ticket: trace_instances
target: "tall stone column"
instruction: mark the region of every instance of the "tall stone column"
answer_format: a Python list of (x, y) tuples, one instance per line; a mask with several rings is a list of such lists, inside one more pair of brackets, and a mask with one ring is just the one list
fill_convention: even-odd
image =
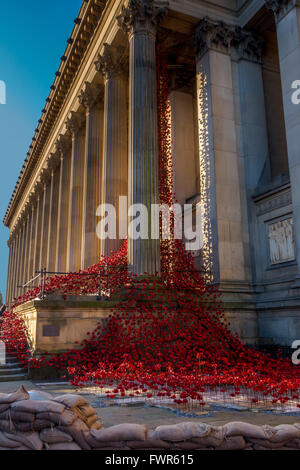
[(20, 233), (18, 225), (15, 227), (16, 239), (16, 248), (14, 264), (15, 268), (15, 273), (13, 281), (13, 287), (12, 298), (13, 300), (17, 297), (18, 293), (17, 284), (18, 286), (19, 266), (19, 261), (20, 255), (19, 257), (20, 251)]
[(43, 212), (43, 206), (44, 186), (40, 181), (35, 184), (36, 204), (36, 219), (34, 239), (33, 258), (33, 275), (42, 268), (40, 262), (41, 242), (42, 234)]
[(18, 275), (17, 290), (18, 296), (22, 295), (24, 290), (20, 287), (23, 285), (24, 281), (24, 273), (25, 255), (26, 233), (26, 211), (24, 211), (20, 219), (20, 243), (19, 260)]
[(259, 37), (240, 28), (236, 27), (233, 31), (231, 46), (232, 54), (232, 70), (234, 87), (236, 111), (236, 125), (238, 141), (238, 147), (240, 158), (240, 167), (244, 176), (244, 187), (242, 187), (242, 212), (244, 220), (244, 230), (245, 236), (244, 243), (246, 248), (246, 263), (251, 271), (254, 280), (258, 264), (255, 260), (256, 249), (249, 240), (254, 240), (257, 223), (257, 209), (252, 196), (261, 181), (262, 176), (269, 178), (270, 174), (269, 146), (262, 70), (261, 51), (264, 41)]
[(61, 135), (56, 145), (56, 149), (60, 159), (60, 171), (58, 205), (57, 241), (57, 246), (55, 260), (55, 272), (66, 272), (67, 268), (67, 250), (69, 219), (70, 185), (71, 161), (71, 150), (70, 139), (66, 136)]
[(298, 267), (298, 275), (297, 288), (300, 284), (300, 192), (299, 188), (300, 174), (299, 141), (300, 131), (300, 105), (293, 101), (293, 95), (297, 90), (292, 86), (296, 81), (296, 88), (299, 89), (300, 71), (300, 7), (297, 1), (291, 0), (266, 0), (266, 6), (274, 11), (277, 28), (277, 35), (280, 69), (285, 122), (291, 189), (292, 196), (295, 248)]
[(35, 203), (33, 193), (30, 198), (29, 219), (28, 237), (27, 244), (27, 248), (28, 256), (26, 270), (26, 275), (27, 283), (31, 278), (32, 280), (32, 269), (34, 241), (34, 229), (35, 207)]
[(59, 157), (55, 154), (51, 154), (50, 159), (48, 165), (50, 172), (50, 204), (49, 213), (48, 236), (47, 259), (47, 270), (54, 273), (56, 265), (56, 260), (54, 255), (57, 249), (57, 236), (58, 214), (59, 189), (60, 175), (60, 167), (58, 166), (60, 161)]
[(96, 63), (96, 70), (104, 76), (105, 86), (104, 134), (103, 157), (102, 194), (102, 203), (111, 204), (116, 210), (117, 217), (116, 234), (116, 239), (110, 239), (102, 240), (102, 244), (101, 253), (107, 256), (119, 249), (124, 238), (127, 234), (120, 233), (120, 222), (127, 228), (127, 206), (123, 208), (119, 206), (119, 198), (122, 196), (128, 196), (128, 126), (127, 103), (127, 88), (128, 86), (125, 74), (124, 57), (124, 49), (105, 44), (103, 54), (98, 56)]
[(11, 279), (12, 266), (13, 254), (14, 242), (12, 238), (10, 238), (7, 243), (9, 250), (8, 268), (7, 273), (7, 278), (6, 297), (6, 303), (8, 304), (10, 299)]
[(66, 124), (68, 130), (72, 136), (71, 170), (70, 181), (70, 191), (69, 214), (68, 237), (67, 262), (67, 271), (78, 271), (81, 267), (82, 234), (83, 220), (83, 203), (82, 205), (84, 190), (84, 149), (85, 135), (81, 128), (81, 115), (72, 112), (71, 115)]
[(50, 177), (49, 170), (43, 169), (41, 176), (41, 181), (43, 185), (42, 213), (41, 230), (40, 258), (39, 263), (41, 268), (45, 268), (49, 271), (47, 264), (48, 243), (49, 227), (50, 200), (51, 187), (49, 183)]
[(241, 195), (242, 180), (239, 167), (234, 104), (233, 84), (230, 45), (232, 37), (232, 32), (225, 24), (218, 22), (214, 22), (204, 18), (197, 26), (195, 37), (196, 41), (197, 94), (199, 145), (199, 156), (201, 192), (201, 198), (204, 209), (204, 245), (203, 250), (204, 266), (212, 271), (213, 281), (233, 285), (248, 282), (249, 276), (246, 267)]
[(101, 201), (102, 162), (103, 158), (103, 92), (102, 88), (97, 87), (86, 82), (84, 87), (79, 96), (79, 102), (85, 108), (86, 114), (86, 130), (85, 139), (84, 170), (83, 209), (82, 239), (81, 268), (85, 269), (100, 261), (100, 241), (96, 234), (97, 220), (97, 209)]
[(168, 2), (164, 2), (140, 0), (129, 0), (127, 8), (123, 6), (121, 14), (118, 19), (119, 24), (129, 36), (130, 57), (129, 62), (129, 159), (128, 182), (129, 206), (136, 204), (143, 204), (148, 210), (148, 233), (144, 239), (133, 240), (129, 235), (128, 243), (129, 251), (129, 263), (132, 267), (134, 274), (142, 275), (146, 272), (150, 275), (160, 271), (160, 245), (158, 240), (151, 240), (151, 205), (159, 203), (158, 150), (157, 105), (156, 60), (156, 29), (159, 22), (167, 13)]

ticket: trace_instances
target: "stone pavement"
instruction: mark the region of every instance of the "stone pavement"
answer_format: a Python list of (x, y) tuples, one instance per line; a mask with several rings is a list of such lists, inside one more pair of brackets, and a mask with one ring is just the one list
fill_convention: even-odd
[(205, 414), (195, 418), (184, 416), (180, 416), (173, 411), (152, 406), (144, 406), (140, 404), (129, 404), (120, 406), (110, 405), (109, 400), (104, 400), (92, 393), (89, 394), (66, 383), (60, 384), (56, 382), (49, 382), (45, 383), (30, 381), (25, 381), (21, 382), (8, 382), (0, 383), (0, 393), (6, 393), (15, 391), (23, 384), (27, 390), (36, 389), (46, 391), (56, 396), (67, 393), (77, 393), (84, 396), (96, 410), (104, 426), (108, 427), (125, 422), (129, 423), (144, 424), (151, 430), (162, 424), (175, 424), (180, 422), (193, 421), (198, 421), (219, 426), (234, 421), (241, 421), (259, 425), (267, 424), (273, 426), (281, 424), (292, 424), (296, 422), (300, 422), (300, 415), (273, 414), (248, 411), (214, 410), (208, 415)]

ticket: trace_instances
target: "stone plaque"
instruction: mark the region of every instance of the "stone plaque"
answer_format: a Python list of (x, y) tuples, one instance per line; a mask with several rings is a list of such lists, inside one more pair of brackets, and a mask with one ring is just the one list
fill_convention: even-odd
[(44, 325), (43, 328), (43, 337), (59, 337), (60, 335), (60, 330), (59, 326), (49, 325)]
[(294, 232), (293, 231), (293, 218), (288, 218), (269, 225), (269, 237), (270, 257), (270, 261), (272, 265), (274, 265), (286, 262), (295, 260)]

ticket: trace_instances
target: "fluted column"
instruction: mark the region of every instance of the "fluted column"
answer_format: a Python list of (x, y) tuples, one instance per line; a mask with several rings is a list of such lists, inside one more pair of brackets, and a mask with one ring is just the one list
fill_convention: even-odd
[[(29, 260), (29, 254), (30, 238), (31, 216), (31, 204), (29, 200), (26, 207), (26, 226), (25, 233), (24, 250), (24, 254), (23, 252), (24, 258), (23, 271), (22, 278), (23, 276), (22, 285), (28, 282), (29, 280), (27, 276)], [(23, 289), (23, 293), (26, 292)]]
[(67, 268), (67, 247), (68, 237), (69, 215), (70, 189), (71, 158), (70, 151), (71, 151), (70, 140), (67, 136), (60, 136), (56, 146), (57, 151), (60, 158), (60, 174), (59, 183), (58, 212), (57, 235), (57, 241), (55, 261), (55, 272), (66, 272)]
[(20, 235), (18, 226), (16, 226), (14, 230), (16, 235), (15, 234), (16, 240), (16, 245), (14, 261), (14, 267), (15, 273), (13, 281), (12, 296), (12, 301), (17, 295), (18, 276), (19, 268), (19, 260), (20, 240)]
[(128, 180), (129, 206), (136, 204), (144, 204), (148, 210), (148, 235), (143, 239), (134, 240), (129, 236), (129, 263), (132, 267), (134, 273), (139, 275), (144, 273), (153, 274), (160, 271), (160, 251), (159, 240), (151, 240), (151, 205), (159, 203), (158, 156), (157, 100), (156, 69), (156, 26), (167, 12), (167, 2), (161, 2), (141, 0), (130, 0), (127, 7), (122, 7), (122, 13), (118, 18), (119, 24), (129, 35), (130, 54), (129, 73), (129, 163)]
[(55, 269), (56, 260), (54, 255), (57, 249), (57, 236), (58, 214), (59, 187), (60, 179), (60, 169), (59, 164), (60, 160), (58, 156), (52, 153), (48, 165), (50, 172), (50, 204), (49, 213), (48, 236), (47, 259), (47, 267), (48, 271), (53, 272)]
[(23, 276), (24, 268), (25, 247), (26, 233), (26, 218), (24, 212), (21, 216), (20, 221), (20, 239), (19, 250), (18, 269), (17, 290), (17, 296), (20, 296), (23, 292), (22, 288), (20, 286), (23, 284), (24, 280)]
[(37, 201), (36, 202), (36, 219), (34, 239), (33, 260), (33, 275), (35, 275), (36, 271), (40, 270), (42, 267), (40, 263), (41, 242), (42, 234), (42, 230), (43, 208), (43, 200), (44, 186), (40, 181), (36, 183), (35, 188), (36, 197)]
[(7, 271), (7, 278), (6, 297), (6, 302), (8, 305), (10, 297), (11, 281), (12, 262), (13, 256), (13, 248), (14, 242), (12, 238), (10, 238), (7, 243), (9, 250), (8, 268)]
[(35, 203), (34, 196), (32, 195), (30, 203), (31, 206), (29, 210), (29, 219), (30, 223), (29, 224), (28, 237), (28, 241), (27, 245), (28, 249), (28, 259), (26, 269), (26, 278), (28, 282), (32, 277), (32, 266), (33, 260), (34, 238), (34, 231), (35, 207)]
[(39, 262), (40, 268), (48, 268), (47, 263), (48, 244), (49, 226), (50, 200), (51, 187), (49, 183), (50, 176), (48, 170), (44, 169), (41, 175), (41, 181), (43, 185), (42, 208), (41, 234), (40, 253), (40, 257)]
[(85, 142), (84, 165), (83, 213), (82, 238), (81, 267), (84, 269), (96, 263), (100, 260), (100, 241), (97, 236), (96, 232), (97, 222), (96, 212), (98, 207), (101, 202), (102, 159), (103, 151), (103, 93), (102, 89), (86, 83), (79, 97), (80, 104), (85, 107), (86, 115), (86, 129)]
[(84, 190), (84, 140), (85, 135), (81, 128), (81, 116), (73, 112), (72, 113), (66, 124), (68, 130), (72, 136), (71, 170), (70, 181), (69, 223), (68, 232), (67, 266), (67, 272), (75, 271), (81, 269), (82, 232), (83, 222), (83, 203), (82, 205)]
[(116, 210), (117, 217), (116, 232), (116, 239), (110, 239), (102, 240), (101, 254), (108, 255), (119, 249), (123, 239), (128, 235), (120, 232), (120, 222), (125, 222), (125, 229), (127, 226), (127, 205), (125, 208), (119, 207), (119, 197), (128, 195), (128, 138), (127, 91), (126, 68), (124, 64), (124, 49), (121, 47), (115, 47), (111, 45), (105, 44), (103, 54), (98, 56), (96, 63), (96, 70), (103, 75), (105, 83), (104, 120), (103, 166), (102, 183), (102, 202), (113, 205)]

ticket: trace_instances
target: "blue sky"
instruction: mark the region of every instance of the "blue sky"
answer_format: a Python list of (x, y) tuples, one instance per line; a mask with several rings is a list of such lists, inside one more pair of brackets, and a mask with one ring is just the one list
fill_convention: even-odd
[(11, 195), (27, 152), (47, 97), (62, 55), (65, 49), (67, 39), (73, 28), (73, 21), (76, 17), (80, 8), (82, 0), (16, 0), (12, 2), (1, 2), (0, 29), (0, 80), (5, 81), (7, 96), (6, 105), (0, 104), (0, 157), (1, 161), (0, 194), (0, 290), (5, 295), (8, 253), (7, 242), (9, 231), (3, 226), (2, 222)]

